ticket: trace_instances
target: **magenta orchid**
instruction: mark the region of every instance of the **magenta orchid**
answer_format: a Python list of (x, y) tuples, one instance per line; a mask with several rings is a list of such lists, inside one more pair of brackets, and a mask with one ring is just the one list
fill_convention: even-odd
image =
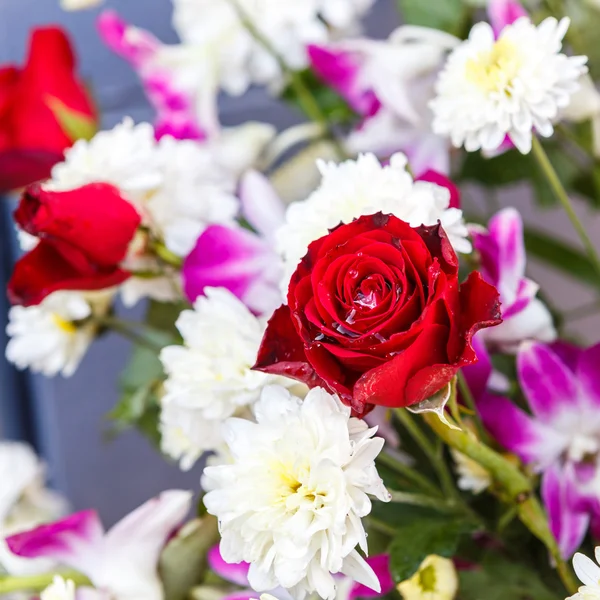
[[(340, 577), (337, 586), (336, 600), (355, 600), (359, 598), (376, 598), (386, 595), (394, 589), (394, 584), (391, 576), (389, 564), (389, 554), (380, 554), (365, 559), (376, 575), (381, 585), (381, 592), (379, 593), (346, 577)], [(249, 600), (256, 597), (257, 593), (251, 589), (248, 579), (249, 564), (244, 562), (233, 564), (225, 562), (220, 553), (219, 546), (215, 545), (209, 552), (207, 557), (210, 568), (223, 579), (244, 589), (234, 591), (221, 598), (221, 600)], [(273, 595), (280, 600), (290, 599), (289, 593), (280, 588), (272, 591)]]
[(168, 538), (182, 522), (190, 509), (192, 494), (186, 491), (170, 490), (147, 502), (135, 510), (106, 532), (96, 512), (92, 510), (79, 512), (56, 522), (8, 537), (6, 541), (9, 548), (15, 555), (26, 558), (46, 558), (79, 571), (89, 577), (95, 588), (79, 588), (76, 600), (163, 600), (162, 585), (157, 572), (157, 565), (160, 554)]
[(527, 12), (517, 0), (490, 0), (488, 4), (488, 16), (496, 37), (498, 37), (499, 33), (508, 25), (512, 24), (518, 19), (524, 16), (528, 16)]
[(474, 248), (478, 251), (481, 262), (480, 270), (485, 280), (494, 285), (499, 290), (502, 307), (503, 324), (480, 333), (491, 346), (509, 352), (514, 352), (523, 340), (536, 340), (544, 342), (552, 342), (556, 337), (556, 333), (549, 310), (536, 296), (539, 286), (525, 276), (526, 256), (523, 235), (523, 224), (520, 214), (513, 208), (507, 208), (499, 212), (490, 219), (487, 229), (471, 225), (471, 232)]
[(600, 380), (597, 367), (600, 360), (600, 344), (584, 350), (562, 343), (551, 346), (538, 343), (523, 344), (517, 357), (518, 377), (532, 414), (528, 414), (508, 399), (490, 395), (479, 398), (478, 404), (485, 426), (498, 442), (538, 472), (543, 473), (542, 494), (549, 516), (552, 529), (559, 543), (562, 554), (567, 558), (579, 547), (592, 519), (597, 519), (600, 514)]
[(242, 215), (257, 233), (238, 227), (215, 225), (208, 227), (198, 239), (194, 248), (185, 260), (182, 271), (184, 290), (188, 299), (192, 302), (203, 293), (206, 287), (224, 287), (233, 293), (257, 314), (269, 314), (282, 302), (279, 286), (282, 269), (280, 259), (274, 249), (274, 232), (284, 220), (284, 207), (267, 178), (255, 171), (249, 171), (242, 177), (238, 193), (242, 208)]
[(110, 49), (130, 63), (139, 76), (149, 100), (157, 112), (155, 128), (157, 138), (170, 135), (177, 139), (192, 139), (201, 140), (216, 133), (219, 128), (216, 103), (217, 89), (209, 63), (191, 46), (163, 44), (150, 33), (128, 24), (114, 10), (106, 10), (99, 16), (97, 24), (101, 38)]
[(433, 96), (433, 83), (448, 51), (458, 45), (458, 40), (449, 34), (423, 27), (405, 26), (395, 31), (386, 42), (363, 39), (349, 40), (327, 46), (309, 46), (308, 51), (312, 66), (319, 77), (339, 93), (364, 120), (348, 138), (347, 145), (352, 152), (373, 152), (381, 156), (388, 156), (400, 150), (407, 154), (414, 172), (418, 175), (429, 169), (449, 173), (449, 143), (432, 133), (428, 102)]

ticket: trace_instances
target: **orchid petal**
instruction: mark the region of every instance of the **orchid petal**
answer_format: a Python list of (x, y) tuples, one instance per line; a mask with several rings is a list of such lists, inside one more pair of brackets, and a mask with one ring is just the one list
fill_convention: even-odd
[(533, 298), (524, 309), (518, 313), (508, 317), (503, 314), (504, 321), (498, 326), (486, 332), (486, 339), (492, 342), (507, 353), (515, 353), (523, 340), (535, 340), (546, 343), (554, 342), (557, 336), (557, 332), (554, 326), (552, 315), (546, 306), (539, 299)]
[(162, 600), (163, 596), (162, 585), (156, 569), (159, 556), (169, 537), (185, 518), (190, 509), (192, 496), (191, 492), (180, 490), (169, 490), (146, 502), (115, 525), (105, 536), (105, 554), (102, 563), (97, 564), (89, 575), (95, 585), (108, 589), (118, 598), (143, 598), (147, 600)]
[(536, 467), (541, 468), (554, 460), (563, 451), (564, 443), (557, 432), (531, 417), (505, 397), (486, 394), (478, 399), (477, 406), (486, 428), (499, 443), (510, 451), (515, 453), (526, 463), (533, 463)]
[(573, 406), (577, 401), (578, 396), (575, 376), (549, 347), (538, 343), (528, 343), (522, 345), (517, 357), (517, 367), (519, 379), (524, 393), (535, 416), (544, 423), (550, 423), (559, 422), (565, 414), (573, 411)]
[(373, 91), (360, 85), (360, 62), (353, 53), (340, 49), (328, 48), (324, 46), (308, 45), (307, 50), (312, 67), (319, 78), (338, 92), (350, 105), (356, 111), (363, 116), (372, 116), (379, 110), (380, 104)]
[(578, 362), (584, 350), (574, 344), (562, 340), (558, 340), (551, 344), (550, 348), (571, 371), (576, 372)]
[(29, 531), (13, 535), (5, 539), (10, 550), (18, 556), (29, 558), (45, 557), (76, 569), (89, 576), (102, 559), (104, 531), (96, 511), (90, 510), (76, 513), (56, 522), (40, 526)]
[(480, 333), (473, 335), (472, 344), (477, 356), (478, 360), (475, 364), (462, 368), (462, 372), (467, 382), (469, 388), (474, 398), (477, 399), (483, 396), (488, 386), (488, 383), (492, 373), (492, 367), (491, 360), (486, 348), (482, 335)]
[(519, 17), (528, 16), (527, 12), (517, 0), (489, 0), (488, 9), (488, 13), (490, 22), (494, 31), (495, 36), (498, 37), (501, 32), (507, 25), (512, 25)]
[(235, 229), (219, 225), (214, 225), (207, 228), (198, 239), (195, 247), (185, 260), (182, 271), (184, 290), (186, 295), (191, 302), (204, 293), (205, 287), (224, 287), (233, 293), (252, 310), (257, 313), (267, 312), (274, 309), (281, 301), (278, 285), (280, 276), (280, 262), (269, 245), (254, 234), (240, 228)]
[(577, 365), (576, 376), (582, 395), (582, 400), (587, 402), (597, 409), (600, 405), (600, 374), (598, 369), (600, 364), (600, 343), (581, 352)]
[(249, 564), (244, 562), (236, 563), (228, 563), (222, 558), (218, 543), (209, 550), (207, 558), (210, 568), (223, 579), (240, 586), (249, 586), (248, 577)]
[[(218, 120), (216, 114), (216, 92), (207, 68), (201, 70), (198, 65), (198, 58), (193, 51), (184, 46), (165, 46), (149, 32), (132, 26), (125, 21), (113, 10), (106, 10), (98, 18), (97, 25), (100, 36), (104, 42), (110, 49), (130, 63), (140, 78), (147, 96), (157, 112), (155, 134), (158, 139), (167, 134), (179, 139), (204, 139), (208, 133), (214, 134), (218, 129)], [(201, 86), (199, 82), (200, 74), (191, 75), (195, 63), (197, 73), (203, 73)]]
[(392, 591), (394, 587), (394, 583), (391, 576), (389, 564), (390, 559), (388, 554), (381, 554), (366, 559), (367, 564), (372, 568), (380, 583), (381, 587), (381, 592), (377, 592), (359, 583), (355, 583), (351, 589), (348, 600), (353, 600), (357, 598), (373, 598), (385, 595)]
[(489, 235), (499, 250), (498, 258), (499, 262), (498, 268), (500, 277), (498, 288), (505, 304), (511, 304), (516, 299), (520, 283), (524, 276), (525, 271), (526, 259), (523, 237), (523, 223), (519, 212), (513, 208), (506, 208), (497, 213), (489, 222), (488, 227)]
[(267, 242), (273, 245), (275, 231), (285, 222), (285, 207), (268, 179), (260, 173), (254, 170), (250, 170), (243, 177), (240, 183), (239, 196), (241, 202), (243, 215), (256, 231), (264, 237)]
[(555, 463), (544, 472), (542, 483), (542, 495), (548, 514), (551, 529), (558, 542), (561, 554), (565, 559), (569, 558), (581, 544), (588, 528), (590, 520), (590, 515), (582, 510), (577, 506), (578, 500), (575, 495), (576, 486), (569, 469), (561, 469), (559, 465)]

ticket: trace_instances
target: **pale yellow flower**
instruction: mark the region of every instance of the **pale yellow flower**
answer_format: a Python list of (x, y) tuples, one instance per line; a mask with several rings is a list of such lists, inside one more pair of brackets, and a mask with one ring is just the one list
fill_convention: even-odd
[(458, 590), (458, 577), (453, 563), (451, 560), (435, 555), (430, 555), (423, 561), (418, 570), (411, 578), (398, 584), (397, 590), (405, 600), (453, 600)]

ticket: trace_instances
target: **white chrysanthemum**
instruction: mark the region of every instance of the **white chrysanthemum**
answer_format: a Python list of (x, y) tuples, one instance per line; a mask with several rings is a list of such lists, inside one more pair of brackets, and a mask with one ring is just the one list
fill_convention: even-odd
[(38, 305), (26, 307), (22, 306), (13, 306), (9, 312), (9, 321), (6, 330), (10, 338), (6, 348), (6, 358), (20, 369), (29, 368), (35, 372), (39, 372), (47, 376), (53, 376), (59, 373), (66, 377), (73, 374), (94, 338), (96, 326), (87, 320), (92, 314), (96, 305), (98, 312), (105, 312), (112, 296), (113, 291), (93, 292), (84, 292), (58, 291), (49, 295)]
[(177, 402), (176, 394), (172, 395), (161, 400), (161, 410), (160, 417), (161, 449), (164, 454), (179, 461), (180, 468), (185, 471), (191, 469), (198, 459), (208, 450), (217, 450), (224, 444), (220, 429), (221, 421), (204, 417), (203, 410), (183, 405)]
[(50, 180), (45, 186), (54, 190), (68, 190), (77, 188), (92, 182), (102, 181), (118, 187), (137, 208), (141, 208), (144, 199), (161, 185), (163, 180), (157, 152), (153, 126), (147, 123), (134, 124), (132, 119), (126, 118), (111, 130), (98, 132), (90, 141), (79, 140), (65, 152), (65, 160), (53, 167)]
[(456, 252), (471, 252), (471, 245), (467, 238), (468, 234), (460, 209), (449, 208), (450, 196), (448, 189), (426, 182), (414, 182), (407, 169), (406, 157), (399, 153), (392, 156), (389, 165), (383, 166), (373, 154), (360, 155), (357, 160), (349, 160), (339, 164), (319, 161), (318, 166), (322, 176), (321, 186), (305, 200), (293, 203), (287, 208), (285, 224), (276, 233), (277, 249), (284, 259), (286, 275), (281, 287), (287, 292), (288, 282), (311, 242), (327, 234), (330, 229), (364, 215), (380, 212), (394, 215), (415, 227), (421, 225), (434, 225), (440, 220)]
[[(573, 558), (573, 567), (578, 577), (583, 584), (575, 595), (571, 596), (568, 600), (600, 600), (600, 567), (589, 558), (581, 553), (576, 553)], [(600, 563), (600, 547), (595, 547), (595, 557), (597, 562)]]
[[(163, 349), (160, 355), (167, 377), (162, 405), (161, 427), (163, 434), (163, 451), (174, 458), (182, 460), (182, 468), (189, 468), (204, 451), (214, 449), (220, 442), (219, 428), (221, 421), (255, 402), (264, 386), (275, 382), (293, 385), (294, 381), (252, 370), (265, 327), (238, 298), (224, 288), (206, 288), (205, 295), (197, 299), (193, 310), (183, 311), (176, 322), (184, 341), (184, 346), (170, 346)], [(186, 423), (186, 418), (195, 424)]]
[[(278, 83), (282, 76), (280, 65), (270, 52), (250, 33), (237, 12), (233, 2), (208, 0), (174, 0), (173, 24), (183, 42), (203, 49), (206, 56), (212, 60), (221, 86), (230, 94), (239, 95), (245, 92), (251, 83), (266, 84)], [(330, 38), (330, 27), (347, 29), (355, 26), (358, 20), (373, 4), (375, 0), (304, 0), (297, 2), (286, 0), (236, 0), (240, 9), (289, 67), (296, 70), (304, 68), (308, 63), (305, 47), (310, 43), (324, 43)]]
[(533, 131), (547, 138), (553, 133), (553, 122), (560, 117), (560, 110), (567, 106), (572, 95), (579, 87), (578, 79), (586, 70), (587, 56), (568, 57), (561, 53), (562, 41), (569, 25), (569, 19), (557, 20), (549, 16), (537, 28), (527, 17), (523, 17), (505, 27), (496, 41), (491, 25), (483, 22), (476, 24), (471, 31), (468, 39), (452, 52), (436, 84), (436, 97), (430, 105), (434, 113), (433, 129), (437, 134), (449, 136), (456, 147), (464, 146), (469, 151), (498, 149), (507, 135), (523, 154), (531, 150)]
[(163, 176), (163, 183), (147, 201), (147, 209), (156, 232), (164, 241), (167, 248), (179, 256), (186, 256), (193, 248), (198, 237), (208, 224), (232, 224), (239, 209), (239, 202), (234, 194), (236, 182), (232, 174), (216, 162), (210, 147), (190, 140), (176, 140), (170, 137), (164, 137), (158, 144), (157, 150)]
[(264, 389), (255, 409), (256, 423), (234, 418), (228, 420), (223, 427), (223, 433), (233, 458), (233, 463), (205, 468), (204, 477), (210, 491), (203, 497), (208, 512), (218, 517), (222, 537), (220, 549), (224, 559), (229, 563), (250, 562), (249, 581), (254, 590), (263, 591), (283, 586), (297, 599), (315, 591), (323, 599), (334, 599), (336, 590), (334, 574), (341, 573), (380, 592), (379, 580), (355, 548), (357, 544), (366, 554), (366, 536), (361, 519), (371, 512), (370, 493), (385, 502), (391, 499), (377, 472), (374, 461), (383, 446), (383, 439), (372, 437), (374, 433), (363, 421), (350, 417), (350, 409), (320, 387), (311, 390), (303, 402), (281, 386), (269, 386)]
[(40, 600), (75, 600), (76, 596), (75, 589), (75, 585), (73, 581), (69, 579), (65, 580), (62, 576), (55, 575), (52, 584), (43, 590), (40, 595)]

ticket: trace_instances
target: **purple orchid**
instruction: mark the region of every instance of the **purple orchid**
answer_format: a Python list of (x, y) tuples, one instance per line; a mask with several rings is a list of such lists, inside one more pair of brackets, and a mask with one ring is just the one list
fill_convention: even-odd
[(212, 78), (210, 66), (201, 60), (193, 48), (182, 45), (164, 45), (150, 33), (128, 24), (113, 10), (105, 10), (98, 19), (97, 24), (101, 38), (110, 49), (130, 63), (140, 78), (147, 96), (157, 112), (155, 127), (157, 139), (167, 134), (179, 139), (192, 139), (201, 140), (216, 133), (219, 128), (217, 113), (217, 88)]
[(346, 144), (351, 152), (373, 152), (382, 157), (386, 157), (400, 150), (407, 154), (414, 172), (418, 175), (430, 169), (444, 173), (449, 173), (449, 146), (447, 141), (431, 132), (431, 114), (427, 104), (433, 97), (433, 87), (437, 73), (444, 62), (447, 53), (459, 43), (458, 39), (448, 34), (424, 27), (404, 26), (395, 31), (386, 42), (367, 39), (346, 40), (326, 46), (309, 46), (308, 52), (312, 67), (322, 81), (337, 91), (363, 119), (358, 128), (349, 135)]
[[(375, 598), (386, 595), (394, 589), (394, 584), (390, 573), (389, 562), (389, 555), (383, 554), (367, 558), (366, 561), (375, 573), (381, 585), (381, 592), (378, 593), (371, 589), (353, 581), (347, 577), (340, 577), (338, 583), (338, 592), (335, 600), (355, 600), (359, 598)], [(233, 564), (225, 562), (220, 553), (219, 545), (215, 545), (208, 553), (208, 563), (211, 569), (224, 580), (243, 588), (230, 593), (220, 599), (223, 600), (249, 600), (256, 597), (257, 593), (251, 589), (248, 579), (249, 564), (244, 562)], [(285, 590), (279, 588), (272, 591), (273, 595), (281, 600), (286, 600), (290, 598), (289, 593)]]
[(517, 0), (490, 0), (488, 4), (488, 16), (496, 37), (498, 37), (500, 33), (506, 26), (511, 24), (521, 17), (528, 16), (527, 12)]
[(157, 570), (158, 559), (169, 537), (185, 518), (191, 506), (191, 493), (186, 491), (170, 490), (147, 502), (135, 510), (106, 532), (103, 527), (96, 512), (92, 510), (79, 512), (56, 522), (8, 537), (5, 541), (13, 554), (26, 558), (49, 558), (59, 564), (75, 569), (88, 576), (95, 588), (84, 587), (77, 590), (77, 600), (138, 600), (162, 600), (164, 594)]
[(494, 285), (499, 290), (502, 307), (503, 324), (480, 333), (488, 344), (508, 352), (514, 352), (522, 341), (529, 340), (552, 342), (556, 337), (556, 331), (552, 322), (552, 316), (546, 307), (536, 296), (539, 286), (531, 280), (525, 277), (526, 257), (523, 236), (523, 224), (520, 214), (512, 207), (500, 211), (490, 219), (487, 229), (476, 226), (470, 227), (474, 248), (478, 251), (481, 261), (480, 270), (485, 280)]
[(563, 556), (568, 557), (579, 547), (591, 522), (597, 522), (600, 515), (600, 377), (597, 366), (600, 362), (600, 344), (584, 350), (562, 343), (550, 346), (534, 342), (522, 345), (517, 357), (518, 378), (532, 413), (527, 413), (506, 398), (488, 395), (478, 398), (478, 406), (485, 426), (500, 444), (520, 457), (523, 462), (542, 474), (542, 496), (549, 515), (552, 530), (558, 541)]
[(270, 314), (282, 301), (279, 285), (282, 274), (281, 260), (274, 250), (274, 233), (284, 220), (284, 207), (268, 180), (256, 171), (249, 171), (242, 178), (238, 192), (242, 208), (242, 215), (257, 233), (247, 230), (240, 226), (236, 228), (218, 225), (209, 226), (199, 237), (194, 248), (185, 260), (182, 271), (184, 291), (191, 302), (204, 293), (205, 287), (224, 287), (233, 293), (256, 314)]

